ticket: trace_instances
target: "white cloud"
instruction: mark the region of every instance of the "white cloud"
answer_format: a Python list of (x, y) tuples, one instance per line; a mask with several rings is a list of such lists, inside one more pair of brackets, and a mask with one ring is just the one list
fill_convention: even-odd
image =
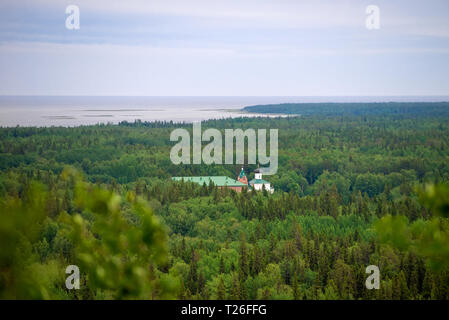
[[(381, 29), (373, 32), (365, 28), (365, 6), (372, 2), (344, 0), (157, 0), (0, 0), (0, 17), (5, 17), (0, 34), (0, 80), (2, 93), (53, 94), (172, 94), (189, 95), (240, 94), (323, 94), (390, 92), (437, 92), (447, 91), (446, 78), (448, 67), (446, 56), (433, 54), (448, 54), (449, 47), (445, 38), (448, 34), (449, 19), (444, 20), (440, 9), (430, 9), (421, 14), (418, 2), (408, 7), (406, 1), (394, 1), (376, 0), (381, 9)], [(68, 33), (64, 28), (65, 8), (66, 4), (79, 4), (81, 11), (81, 29), (79, 33)], [(39, 8), (35, 19), (14, 22), (16, 10)], [(60, 17), (62, 26), (57, 26)]]
[(86, 10), (103, 14), (110, 13), (124, 15), (136, 14), (143, 15), (161, 15), (198, 18), (217, 19), (217, 23), (222, 23), (226, 20), (238, 25), (248, 25), (259, 26), (267, 24), (271, 26), (292, 27), (309, 27), (350, 26), (363, 25), (365, 15), (364, 6), (357, 2), (345, 0), (333, 1), (327, 0), (318, 2), (310, 0), (303, 1), (289, 0), (126, 0), (61, 0), (56, 3), (52, 0), (23, 0), (19, 1), (3, 0), (0, 7), (16, 6), (21, 7), (26, 6), (53, 9), (58, 7), (65, 8), (66, 5), (75, 4), (79, 6), (82, 12)]
[(197, 59), (203, 57), (208, 57), (218, 59), (225, 58), (274, 57), (272, 58), (311, 56), (379, 55), (396, 54), (449, 54), (449, 48), (436, 48), (402, 47), (390, 48), (386, 47), (370, 48), (347, 48), (343, 47), (333, 48), (303, 48), (292, 46), (243, 45), (235, 46), (230, 45), (219, 47), (195, 47), (191, 48), (185, 47), (170, 47), (143, 45), (90, 44), (86, 44), (35, 42), (8, 42), (0, 44), (0, 54), (29, 54), (60, 55), (101, 57), (124, 57), (131, 58), (135, 57), (152, 59), (157, 57), (166, 59), (175, 58), (189, 59), (189, 57)]
[(0, 44), (0, 53), (7, 54), (37, 54), (62, 55), (67, 53), (73, 56), (79, 55), (106, 56), (125, 56), (129, 57), (138, 56), (149, 57), (154, 56), (167, 57), (175, 55), (190, 56), (210, 56), (215, 57), (226, 56), (230, 56), (234, 54), (233, 50), (227, 49), (203, 48), (184, 48), (129, 45), (99, 44), (67, 44), (43, 42), (9, 42)]

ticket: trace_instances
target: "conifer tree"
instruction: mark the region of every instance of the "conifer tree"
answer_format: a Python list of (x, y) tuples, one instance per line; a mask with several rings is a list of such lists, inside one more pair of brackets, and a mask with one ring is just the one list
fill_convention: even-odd
[(223, 278), (221, 275), (219, 278), (219, 282), (217, 290), (217, 299), (220, 300), (225, 300), (226, 298), (226, 288), (224, 283)]

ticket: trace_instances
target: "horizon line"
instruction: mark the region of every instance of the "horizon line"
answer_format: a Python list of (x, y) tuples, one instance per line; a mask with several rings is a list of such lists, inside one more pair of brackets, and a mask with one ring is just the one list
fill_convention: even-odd
[(319, 97), (448, 97), (449, 99), (449, 94), (425, 95), (25, 95), (20, 95), (8, 94), (4, 95), (0, 94), (0, 98), (3, 97), (149, 97), (172, 98), (181, 97), (218, 97), (222, 98), (231, 97), (229, 98), (239, 97), (262, 98), (267, 97), (265, 98), (275, 97), (273, 98), (284, 97), (294, 97), (292, 98), (310, 97), (314, 98)]

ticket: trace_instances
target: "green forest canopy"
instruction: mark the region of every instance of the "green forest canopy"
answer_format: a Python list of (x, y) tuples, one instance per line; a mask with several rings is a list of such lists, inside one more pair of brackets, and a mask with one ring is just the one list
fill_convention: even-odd
[[(424, 107), (399, 107), (393, 112), (348, 106), (356, 111), (333, 112), (325, 103), (321, 112), (300, 112), (302, 117), (282, 118), (242, 118), (205, 121), (202, 128), (279, 128), (279, 169), (276, 175), (264, 177), (274, 185), (276, 193), (237, 193), (208, 186), (170, 181), (172, 176), (225, 175), (235, 179), (241, 167), (210, 165), (175, 166), (170, 161), (170, 131), (177, 127), (191, 128), (186, 124), (138, 122), (68, 128), (0, 128), (0, 298), (75, 299), (135, 298), (250, 299), (449, 299), (449, 273), (446, 265), (432, 258), (447, 250), (447, 217), (443, 214), (447, 198), (444, 187), (449, 183), (449, 135), (447, 105), (443, 103)], [(65, 288), (65, 267), (72, 264), (81, 266), (81, 290), (70, 291)], [(381, 289), (369, 291), (365, 287), (365, 267), (371, 264), (378, 265), (381, 271)], [(393, 224), (403, 231), (402, 237), (392, 239), (390, 229)], [(435, 232), (439, 232), (439, 248), (428, 250)], [(251, 179), (255, 166), (250, 165), (245, 168)], [(435, 193), (424, 191), (426, 185), (435, 185)]]

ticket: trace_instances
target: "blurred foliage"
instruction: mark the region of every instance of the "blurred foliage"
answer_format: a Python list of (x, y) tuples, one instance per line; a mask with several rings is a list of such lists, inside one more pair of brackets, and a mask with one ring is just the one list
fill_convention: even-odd
[(0, 200), (0, 299), (42, 299), (51, 298), (54, 287), (53, 280), (60, 280), (63, 285), (64, 280), (56, 262), (52, 261), (48, 262), (45, 266), (39, 266), (38, 260), (38, 256), (33, 249), (33, 245), (37, 240), (46, 217), (46, 203), (47, 195), (42, 185), (33, 183), (27, 187), (22, 199), (15, 197), (8, 197)]
[[(120, 299), (127, 298), (139, 298), (144, 299), (160, 297), (165, 298), (170, 298), (170, 285), (166, 283), (159, 283), (154, 273), (155, 264), (164, 264), (167, 258), (166, 241), (166, 234), (163, 227), (143, 200), (135, 196), (134, 192), (129, 192), (125, 200), (113, 192), (85, 182), (75, 174), (75, 204), (85, 212), (89, 212), (92, 222), (78, 214), (71, 216), (67, 214), (61, 215), (60, 221), (65, 222), (71, 229), (69, 237), (73, 241), (75, 248), (75, 260), (86, 274), (92, 291), (105, 290), (106, 298)], [(123, 207), (129, 207), (135, 221), (127, 219), (122, 212)], [(66, 171), (62, 174), (69, 177), (69, 173)]]
[(434, 184), (428, 184), (426, 188), (419, 193), (420, 197), (420, 201), (430, 209), (434, 215), (439, 216), (446, 218), (449, 218), (449, 186), (444, 184), (432, 185)]
[(428, 185), (423, 189), (419, 190), (419, 200), (432, 212), (433, 218), (426, 220), (419, 219), (410, 224), (406, 216), (400, 215), (394, 216), (386, 215), (375, 223), (375, 229), (381, 242), (389, 244), (401, 250), (411, 250), (425, 258), (430, 267), (436, 270), (443, 270), (449, 268), (449, 222), (447, 218), (449, 217), (449, 186), (442, 184), (436, 185)]
[[(47, 217), (48, 194), (42, 185), (32, 183), (26, 190), (22, 199), (12, 196), (0, 201), (0, 244), (0, 299), (62, 299), (66, 298), (85, 299), (97, 298), (116, 299), (140, 298), (144, 299), (171, 298), (177, 284), (175, 279), (168, 277), (161, 277), (156, 274), (156, 266), (167, 262), (166, 233), (164, 228), (144, 201), (130, 192), (125, 199), (113, 192), (85, 182), (77, 172), (72, 170), (65, 170), (62, 174), (62, 179), (72, 180), (75, 186), (75, 197), (74, 201), (80, 212), (72, 215), (62, 211), (57, 217), (56, 224)], [(79, 266), (81, 273), (81, 290), (68, 292), (65, 287), (65, 267), (70, 264)], [(60, 254), (51, 255), (49, 242), (53, 243), (53, 251)]]

